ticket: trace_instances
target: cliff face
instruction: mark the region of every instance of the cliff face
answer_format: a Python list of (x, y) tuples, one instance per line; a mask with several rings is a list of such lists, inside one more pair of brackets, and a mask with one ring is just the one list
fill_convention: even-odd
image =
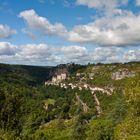
[(69, 70), (67, 66), (68, 65), (63, 65), (61, 66), (61, 65), (54, 68), (50, 71), (49, 77), (50, 77), (48, 81), (45, 82), (45, 85), (51, 85), (55, 84), (53, 85), (61, 83), (62, 81), (66, 80), (67, 76), (69, 75), (69, 71), (67, 70)]
[(55, 76), (60, 75), (64, 73), (68, 75), (69, 74), (69, 70), (71, 66), (72, 65), (65, 64), (61, 65), (63, 64), (59, 65), (55, 67), (54, 67), (50, 70), (49, 77), (51, 78)]
[(61, 73), (61, 74), (54, 76), (49, 80), (45, 82), (45, 85), (57, 85), (64, 81), (65, 79), (66, 81), (67, 75), (66, 73)]
[(136, 76), (134, 75), (136, 74), (132, 71), (127, 70), (129, 69), (121, 69), (117, 71), (112, 74), (112, 79), (115, 80), (120, 80), (124, 78), (128, 78)]

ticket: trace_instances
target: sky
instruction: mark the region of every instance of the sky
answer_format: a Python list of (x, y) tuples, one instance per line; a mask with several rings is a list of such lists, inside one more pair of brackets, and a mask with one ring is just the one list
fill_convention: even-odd
[(81, 64), (94, 63), (110, 63), (121, 62), (140, 61), (140, 0), (0, 0), (0, 63), (16, 64), (35, 65), (49, 66), (73, 62)]

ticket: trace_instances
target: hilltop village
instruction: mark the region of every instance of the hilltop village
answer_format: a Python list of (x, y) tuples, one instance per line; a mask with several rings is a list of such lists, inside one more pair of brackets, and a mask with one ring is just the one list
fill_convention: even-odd
[[(81, 72), (83, 73), (78, 72), (74, 74), (76, 75), (72, 78), (78, 79), (78, 81), (76, 83), (74, 80), (74, 83), (70, 82), (72, 77), (71, 77), (66, 69), (61, 69), (57, 70), (53, 76), (52, 76), (51, 80), (46, 81), (45, 84), (47, 86), (53, 85), (58, 86), (59, 86), (62, 88), (68, 89), (66, 88), (71, 88), (72, 90), (77, 88), (77, 89), (81, 91), (84, 90), (89, 90), (91, 93), (93, 97), (95, 102), (96, 102), (96, 106), (97, 117), (100, 117), (103, 113), (102, 108), (100, 104), (100, 102), (97, 96), (97, 92), (99, 92), (103, 94), (106, 94), (107, 96), (111, 96), (113, 93), (115, 89), (114, 87), (110, 86), (99, 87), (94, 85), (89, 84), (88, 85), (87, 80), (93, 80), (94, 82), (94, 77), (96, 74), (96, 72), (103, 66), (96, 66), (92, 68), (92, 72), (87, 73)], [(110, 73), (110, 76), (112, 80), (120, 80), (126, 78), (130, 78), (135, 76), (135, 73), (132, 71), (127, 70), (129, 69), (124, 68), (122, 69), (118, 69), (117, 71)], [(77, 94), (76, 92), (75, 95), (75, 96), (78, 102), (82, 105), (83, 109), (84, 112), (87, 113), (89, 109), (89, 108), (86, 103), (83, 102)]]
[[(85, 72), (86, 73), (82, 72), (77, 72), (74, 76), (74, 78), (78, 79), (78, 81), (75, 85), (72, 83), (68, 83), (72, 77), (70, 77), (68, 70), (66, 68), (62, 69), (59, 69), (55, 72), (54, 73), (50, 79), (51, 80), (46, 81), (45, 84), (46, 85), (55, 85), (59, 86), (58, 85), (62, 87), (67, 88), (66, 84), (67, 82), (67, 85), (71, 86), (72, 89), (78, 86), (79, 84), (79, 88), (81, 91), (82, 87), (86, 88), (91, 85), (87, 85), (86, 81), (89, 80), (94, 80), (94, 78), (97, 73), (98, 69), (99, 69), (103, 66), (95, 66), (92, 68), (92, 72), (87, 72), (89, 73)], [(120, 80), (126, 78), (130, 78), (135, 76), (135, 72), (133, 71), (131, 71), (126, 68), (122, 68), (110, 73), (110, 76), (112, 80)], [(102, 76), (101, 74), (100, 76)], [(113, 69), (113, 66), (112, 67)]]

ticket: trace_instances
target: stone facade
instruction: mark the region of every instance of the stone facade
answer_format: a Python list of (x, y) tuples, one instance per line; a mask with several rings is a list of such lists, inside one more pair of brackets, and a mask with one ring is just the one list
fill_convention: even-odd
[(52, 77), (51, 81), (49, 81), (45, 82), (45, 85), (57, 85), (63, 81), (66, 80), (67, 76), (67, 74), (66, 73), (63, 73), (59, 74), (55, 76)]
[(64, 80), (68, 77), (67, 76), (66, 73), (62, 73), (61, 75), (61, 79)]

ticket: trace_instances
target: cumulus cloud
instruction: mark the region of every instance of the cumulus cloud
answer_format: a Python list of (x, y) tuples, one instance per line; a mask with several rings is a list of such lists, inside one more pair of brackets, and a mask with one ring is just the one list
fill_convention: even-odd
[(20, 31), (23, 31), (21, 32), (27, 35), (33, 39), (37, 38), (36, 37), (31, 31), (25, 28), (24, 28)]
[(101, 48), (103, 47), (99, 47), (95, 48), (95, 49), (92, 53), (92, 60), (95, 62), (102, 62), (106, 63), (115, 62), (119, 62), (122, 60), (119, 58), (123, 57), (121, 56), (122, 52), (122, 49), (120, 48), (113, 47), (109, 47)]
[(52, 47), (50, 47), (46, 44), (27, 44), (18, 46), (7, 42), (0, 42), (0, 61), (6, 63), (17, 63), (22, 64), (39, 65), (47, 65), (45, 64), (51, 65), (55, 65), (57, 61), (57, 57), (55, 57), (53, 52), (52, 52), (54, 48)]
[(0, 38), (6, 38), (10, 37), (15, 34), (16, 34), (16, 30), (10, 28), (9, 26), (0, 24)]
[(98, 19), (97, 20), (86, 25), (82, 25), (76, 26), (69, 32), (69, 40), (74, 42), (85, 43), (95, 44), (101, 46), (132, 46), (139, 45), (140, 43), (140, 33), (139, 35), (140, 29), (140, 15), (135, 15), (130, 12), (125, 12), (127, 13), (124, 13), (119, 16), (117, 16), (110, 18), (105, 17)]
[(20, 13), (19, 16), (25, 20), (27, 24), (29, 29), (22, 30), (31, 36), (34, 37), (34, 33), (38, 31), (43, 35), (54, 36), (58, 36), (64, 38), (64, 39), (72, 42), (81, 43), (87, 43), (99, 46), (123, 46), (121, 47), (130, 46), (136, 46), (140, 44), (140, 33), (139, 35), (140, 29), (140, 15), (136, 15), (129, 11), (125, 11), (119, 10), (117, 16), (107, 17), (106, 16), (101, 18), (96, 19), (96, 20), (85, 25), (81, 25), (75, 26), (70, 30), (68, 31), (65, 26), (61, 23), (58, 23), (52, 24), (44, 17), (39, 16), (34, 10), (27, 10)]
[(86, 56), (88, 53), (86, 48), (85, 47), (75, 46), (70, 46), (68, 47), (62, 47), (61, 50), (62, 54), (63, 53), (70, 58), (72, 57), (70, 56), (74, 57), (77, 57)]
[(75, 62), (76, 63), (87, 64), (88, 62), (95, 63), (101, 62), (105, 63), (116, 62), (138, 61), (140, 60), (140, 49), (134, 50), (127, 50), (123, 51), (122, 48), (111, 47), (107, 47), (101, 48), (103, 47), (98, 47), (94, 49), (89, 51), (87, 48), (80, 46), (66, 46), (60, 47), (50, 46), (46, 44), (27, 44), (18, 46), (7, 42), (0, 42), (0, 60), (1, 62), (12, 63), (26, 64), (35, 65), (55, 65), (63, 63)]
[(119, 8), (121, 7), (119, 6), (126, 5), (128, 2), (128, 0), (77, 0), (76, 3), (78, 5), (84, 5), (90, 7), (88, 8), (92, 8), (105, 12), (107, 14), (113, 14), (111, 13), (115, 11)]
[(140, 0), (136, 0), (136, 3), (139, 7), (140, 5)]
[[(114, 46), (118, 47), (131, 46), (136, 46), (140, 44), (140, 37), (139, 33), (140, 29), (140, 14), (135, 14), (130, 11), (122, 9), (122, 6), (128, 4), (128, 0), (78, 0), (76, 1), (77, 5), (84, 5), (90, 7), (88, 8), (93, 8), (100, 12), (105, 13), (105, 16), (104, 14), (100, 17), (96, 17), (93, 22), (87, 23), (89, 24), (76, 26), (69, 32), (69, 35), (68, 40), (74, 42), (95, 44), (99, 46)], [(139, 4), (140, 6), (140, 0), (136, 0), (138, 6)]]
[(51, 24), (47, 19), (47, 18), (39, 16), (38, 15), (33, 9), (31, 10), (26, 10), (20, 13), (19, 16), (19, 17), (24, 19), (27, 24), (29, 28), (29, 29), (35, 31), (33, 30), (39, 31), (42, 35), (46, 35), (53, 36), (51, 35), (65, 36), (65, 35), (67, 32), (66, 28), (62, 25), (64, 24), (58, 23)]
[(21, 51), (17, 54), (24, 59), (32, 60), (36, 61), (40, 60), (38, 61), (45, 61), (51, 57), (52, 53), (51, 50), (52, 52), (52, 48), (48, 47), (48, 45), (46, 44), (37, 44), (39, 45), (35, 44), (27, 44), (25, 45), (21, 45)]
[(48, 63), (52, 65), (52, 64), (56, 64), (72, 62), (82, 62), (81, 59), (82, 58), (87, 54), (87, 49), (83, 47), (77, 46), (68, 46), (56, 48), (55, 46), (50, 46), (46, 44), (28, 44), (26, 45), (22, 45), (21, 48), (22, 48), (21, 50), (18, 54), (19, 57), (26, 60), (33, 62), (33, 61), (38, 63), (38, 62)]
[(76, 46), (65, 46), (60, 48), (60, 52), (62, 55), (61, 54), (63, 61), (64, 59), (64, 63), (72, 62), (79, 63), (86, 63), (84, 62), (89, 61), (89, 56), (90, 58), (88, 51), (85, 47), (78, 46), (74, 45)]
[(140, 61), (140, 49), (136, 49), (138, 50), (130, 50), (124, 53), (123, 60), (127, 62), (132, 61)]
[(18, 51), (18, 50), (17, 46), (14, 45), (10, 43), (6, 42), (0, 42), (0, 55), (2, 56), (6, 55), (7, 56), (15, 55)]
[(89, 7), (90, 8), (94, 8), (98, 9), (102, 8), (100, 9), (106, 8), (106, 7), (110, 9), (111, 8), (117, 8), (124, 4), (127, 4), (128, 2), (128, 0), (105, 0), (107, 1), (101, 0), (78, 0), (75, 2), (79, 5), (85, 5)]

